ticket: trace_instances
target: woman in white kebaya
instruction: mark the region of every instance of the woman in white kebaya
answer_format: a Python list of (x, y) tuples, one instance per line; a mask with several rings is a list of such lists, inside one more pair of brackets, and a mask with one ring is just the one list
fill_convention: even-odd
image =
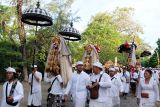
[(159, 93), (158, 86), (155, 80), (151, 78), (152, 76), (152, 71), (150, 69), (146, 69), (144, 75), (144, 79), (141, 79), (138, 86), (137, 95), (137, 102), (139, 105), (139, 107), (155, 107), (156, 100), (157, 102), (159, 99)]

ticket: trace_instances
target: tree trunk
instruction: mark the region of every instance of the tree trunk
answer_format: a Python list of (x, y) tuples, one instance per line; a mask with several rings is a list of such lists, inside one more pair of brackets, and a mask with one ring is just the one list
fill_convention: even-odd
[(23, 0), (17, 0), (17, 15), (18, 23), (19, 37), (21, 46), (22, 50), (21, 48), (22, 52), (21, 50), (22, 57), (24, 64), (23, 62), (23, 67), (24, 81), (27, 81), (28, 79), (28, 73), (26, 59), (26, 36), (24, 27), (24, 23), (21, 21), (22, 13), (22, 6)]

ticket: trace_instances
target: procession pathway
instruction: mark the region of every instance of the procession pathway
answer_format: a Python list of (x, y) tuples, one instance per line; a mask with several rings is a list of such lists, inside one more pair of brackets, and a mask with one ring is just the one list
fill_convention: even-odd
[[(128, 95), (127, 99), (121, 98), (121, 107), (138, 107), (136, 103), (136, 98), (130, 95)], [(23, 83), (24, 89), (24, 99), (23, 99), (21, 107), (26, 107), (27, 106), (28, 96), (29, 91), (30, 87), (28, 84), (29, 83)], [(43, 104), (42, 107), (46, 107), (46, 102), (47, 94), (47, 90), (49, 86), (49, 84), (44, 82), (42, 82), (42, 99), (43, 97), (42, 104)], [(66, 105), (66, 107), (73, 107), (72, 102), (67, 102)], [(2, 93), (2, 85), (0, 85), (0, 99), (1, 101)]]

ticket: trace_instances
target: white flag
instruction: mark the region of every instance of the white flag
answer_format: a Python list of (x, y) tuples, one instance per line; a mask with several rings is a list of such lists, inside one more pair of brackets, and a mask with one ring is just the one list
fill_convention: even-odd
[(115, 66), (117, 66), (117, 57), (115, 57)]
[(131, 59), (130, 65), (135, 66), (136, 64), (136, 57), (135, 46), (136, 45), (132, 44), (132, 48)]

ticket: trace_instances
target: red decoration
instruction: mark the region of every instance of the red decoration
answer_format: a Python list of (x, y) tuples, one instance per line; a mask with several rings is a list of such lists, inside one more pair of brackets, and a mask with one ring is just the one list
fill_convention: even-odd
[(124, 43), (124, 46), (127, 50), (129, 47), (129, 45), (127, 41)]
[(131, 64), (130, 66), (130, 70), (132, 73), (136, 70), (135, 67), (134, 68)]
[(100, 54), (100, 47), (99, 47), (95, 45), (94, 46), (96, 50), (98, 54), (99, 52)]
[(136, 65), (140, 66), (141, 64), (138, 62), (136, 62)]

